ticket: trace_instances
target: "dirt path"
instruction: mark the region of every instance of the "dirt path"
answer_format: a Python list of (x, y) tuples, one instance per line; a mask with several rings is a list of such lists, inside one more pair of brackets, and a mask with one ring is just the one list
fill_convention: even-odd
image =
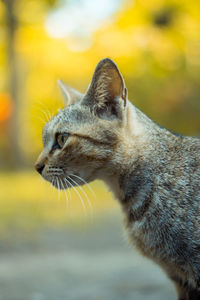
[(159, 268), (149, 261), (138, 255), (135, 250), (131, 248), (123, 241), (120, 221), (117, 217), (116, 221), (104, 221), (87, 227), (85, 226), (77, 228), (68, 228), (64, 230), (45, 230), (37, 236), (29, 243), (18, 240), (13, 248), (6, 251), (2, 251), (0, 258), (0, 300), (114, 300), (146, 300), (176, 300), (175, 293), (173, 286)]

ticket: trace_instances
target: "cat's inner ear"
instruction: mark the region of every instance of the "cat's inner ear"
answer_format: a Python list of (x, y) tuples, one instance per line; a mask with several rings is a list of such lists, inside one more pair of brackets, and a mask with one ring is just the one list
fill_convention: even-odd
[(81, 100), (83, 96), (84, 95), (69, 86), (62, 81), (60, 80), (58, 80), (58, 85), (62, 94), (64, 101), (66, 105), (70, 105), (75, 103)]
[(100, 61), (95, 70), (92, 79), (91, 83), (85, 96), (83, 99), (83, 103), (92, 107), (99, 116), (107, 118), (114, 117), (121, 117), (124, 109), (126, 105), (127, 95), (127, 91), (124, 82), (123, 78), (118, 68), (114, 62), (110, 59), (107, 58)]

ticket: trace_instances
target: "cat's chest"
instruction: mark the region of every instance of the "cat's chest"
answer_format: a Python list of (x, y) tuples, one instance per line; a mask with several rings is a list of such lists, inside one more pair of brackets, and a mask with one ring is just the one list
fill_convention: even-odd
[(168, 221), (165, 212), (159, 214), (152, 210), (154, 209), (150, 209), (146, 214), (142, 220), (131, 223), (133, 224), (128, 224), (128, 231), (129, 237), (131, 241), (138, 249), (142, 254), (152, 259), (158, 263), (167, 263), (173, 260), (181, 263), (182, 265), (184, 262), (184, 257), (190, 252), (192, 256), (192, 245), (188, 246), (187, 235), (185, 231), (183, 232), (179, 224), (172, 224)]
[(148, 218), (145, 217), (141, 220), (130, 223), (130, 220), (126, 220), (127, 227), (128, 229), (128, 233), (130, 241), (137, 247), (142, 254), (151, 258), (155, 258), (160, 256), (160, 253), (163, 249), (164, 243), (163, 238), (161, 239), (157, 229), (156, 228), (156, 220), (154, 223), (153, 220), (149, 221)]

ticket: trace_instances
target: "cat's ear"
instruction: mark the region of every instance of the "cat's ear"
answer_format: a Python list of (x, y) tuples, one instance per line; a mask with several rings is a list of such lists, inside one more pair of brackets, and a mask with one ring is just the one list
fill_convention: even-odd
[(58, 85), (60, 89), (64, 100), (66, 105), (70, 105), (76, 102), (80, 101), (83, 96), (80, 92), (79, 92), (67, 85), (63, 82), (60, 80), (58, 80)]
[(127, 96), (127, 90), (125, 86), (123, 78), (118, 68), (114, 62), (110, 58), (105, 58), (99, 62), (94, 72), (91, 83), (86, 94), (83, 99), (83, 103), (90, 106), (95, 112), (98, 116), (105, 118), (114, 118), (112, 117), (122, 118), (123, 112), (126, 106)]

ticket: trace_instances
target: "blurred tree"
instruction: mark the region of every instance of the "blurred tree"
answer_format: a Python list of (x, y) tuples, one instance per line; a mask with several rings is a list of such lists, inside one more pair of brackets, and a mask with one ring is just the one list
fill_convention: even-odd
[[(20, 19), (17, 14), (17, 8), (20, 4), (20, 0), (2, 0), (4, 4), (5, 8), (5, 19), (6, 41), (6, 51), (7, 57), (7, 84), (8, 90), (14, 105), (14, 109), (11, 120), (11, 125), (9, 129), (9, 137), (8, 135), (9, 143), (9, 155), (7, 152), (7, 156), (9, 160), (8, 165), (17, 168), (25, 165), (25, 160), (22, 154), (20, 147), (20, 124), (19, 120), (20, 104), (20, 96), (24, 94), (19, 92), (20, 70), (20, 65), (18, 61), (18, 57), (16, 51), (16, 35), (19, 24), (20, 25), (26, 26), (26, 23), (20, 24)], [(42, 1), (38, 1), (38, 5), (42, 3), (46, 10), (55, 6), (60, 0), (44, 0)], [(23, 86), (23, 84), (20, 85)]]
[(5, 10), (6, 16), (5, 14), (6, 30), (7, 35), (6, 44), (7, 61), (8, 83), (8, 89), (11, 97), (14, 103), (14, 112), (12, 115), (11, 123), (12, 122), (9, 132), (10, 157), (10, 163), (15, 166), (17, 166), (22, 163), (21, 153), (19, 147), (19, 142), (18, 144), (19, 137), (18, 132), (19, 134), (18, 113), (19, 105), (18, 82), (18, 77), (19, 79), (18, 73), (19, 71), (17, 65), (17, 59), (15, 51), (15, 38), (18, 22), (17, 18), (14, 13), (15, 6), (16, 2), (15, 0), (3, 0), (6, 9)]

